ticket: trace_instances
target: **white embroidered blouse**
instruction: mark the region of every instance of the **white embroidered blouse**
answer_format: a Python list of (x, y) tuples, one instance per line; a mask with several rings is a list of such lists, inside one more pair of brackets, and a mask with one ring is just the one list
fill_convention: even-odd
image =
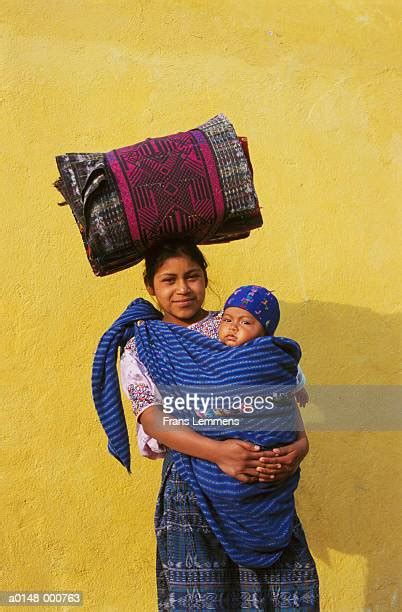
[[(137, 418), (150, 406), (161, 404), (161, 397), (158, 390), (142, 362), (139, 360), (134, 337), (127, 342), (120, 363), (121, 380), (123, 391), (130, 400), (132, 405), (134, 414)], [(166, 447), (153, 438), (146, 434), (141, 424), (137, 422), (137, 440), (140, 454), (151, 459), (163, 458), (166, 453)], [(207, 316), (201, 320), (190, 325), (189, 328), (211, 338), (218, 339), (218, 328), (221, 320), (222, 312), (209, 312)]]

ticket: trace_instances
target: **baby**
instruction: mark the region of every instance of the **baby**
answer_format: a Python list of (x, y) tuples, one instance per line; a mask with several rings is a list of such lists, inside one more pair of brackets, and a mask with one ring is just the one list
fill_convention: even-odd
[[(218, 332), (218, 336), (221, 342), (228, 346), (239, 346), (251, 340), (265, 335), (273, 336), (280, 319), (280, 310), (277, 298), (266, 288), (255, 285), (248, 285), (237, 288), (228, 298), (225, 303), (221, 321)], [(294, 395), (299, 406), (305, 406), (309, 400), (309, 396), (304, 388), (305, 378), (300, 368), (298, 368), (297, 384)]]
[(278, 301), (274, 295), (265, 288), (255, 285), (247, 285), (236, 289), (225, 302), (224, 309), (218, 332), (219, 339), (225, 344), (229, 346), (238, 346), (258, 337), (266, 335), (273, 335), (278, 325), (280, 317), (280, 311)]
[[(239, 346), (253, 339), (266, 335), (273, 335), (279, 323), (280, 317), (280, 310), (277, 298), (265, 288), (255, 285), (241, 286), (233, 292), (226, 301), (218, 331), (218, 339), (226, 345), (232, 347)], [(137, 438), (140, 454), (151, 459), (163, 458), (167, 449), (156, 440), (147, 435), (141, 426), (137, 423)], [(299, 406), (305, 406), (310, 398), (304, 388), (305, 380), (303, 373), (299, 366), (296, 384), (293, 394)], [(197, 416), (206, 416), (202, 414)]]

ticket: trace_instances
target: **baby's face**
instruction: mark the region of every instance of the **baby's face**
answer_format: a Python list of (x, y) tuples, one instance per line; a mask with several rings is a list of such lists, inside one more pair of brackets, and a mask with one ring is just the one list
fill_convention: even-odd
[(224, 310), (218, 332), (219, 339), (226, 345), (231, 346), (238, 346), (255, 338), (265, 335), (265, 331), (263, 326), (254, 316), (244, 309), (235, 307), (230, 307)]

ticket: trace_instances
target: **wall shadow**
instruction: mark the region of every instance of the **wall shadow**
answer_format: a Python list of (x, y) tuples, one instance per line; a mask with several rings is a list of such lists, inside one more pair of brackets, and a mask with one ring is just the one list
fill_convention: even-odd
[[(309, 424), (308, 409), (305, 414), (310, 439), (311, 451), (303, 466), (301, 484), (297, 495), (298, 507), (314, 556), (331, 565), (331, 550), (364, 557), (367, 564), (365, 592), (365, 610), (390, 610), (401, 609), (398, 597), (402, 551), (396, 540), (402, 528), (401, 499), (401, 422), (389, 415), (400, 413), (402, 387), (397, 387), (401, 370), (402, 318), (401, 314), (381, 315), (368, 309), (336, 304), (311, 301), (303, 304), (282, 304), (282, 323), (277, 334), (291, 337), (299, 341), (303, 350), (302, 366), (310, 384), (310, 395), (321, 417), (316, 424), (313, 417)], [(354, 411), (353, 418), (343, 426), (342, 419), (336, 419), (337, 401), (337, 389), (339, 393), (338, 407), (341, 411), (345, 397), (349, 397), (349, 405)], [(341, 609), (340, 602), (327, 600), (328, 609)], [(367, 428), (367, 408), (369, 404), (374, 416)], [(377, 418), (386, 403), (388, 412), (387, 419)], [(326, 403), (325, 388), (332, 400)], [(350, 609), (359, 609), (350, 601)], [(321, 394), (317, 400), (317, 388)], [(384, 392), (381, 402), (381, 388)]]

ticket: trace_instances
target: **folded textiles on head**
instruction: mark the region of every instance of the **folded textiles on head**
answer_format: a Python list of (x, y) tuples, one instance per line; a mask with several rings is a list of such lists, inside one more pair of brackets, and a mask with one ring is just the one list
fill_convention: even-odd
[(233, 127), (225, 115), (220, 114), (193, 130), (159, 138), (150, 138), (134, 145), (103, 153), (72, 153), (55, 157), (61, 177), (54, 184), (70, 206), (82, 236), (88, 258), (95, 274), (102, 276), (130, 267), (143, 259), (145, 250), (160, 240), (176, 236), (189, 237), (199, 244), (210, 244), (230, 241), (247, 237), (251, 230), (262, 226), (262, 219), (253, 183), (253, 174), (246, 138), (237, 136)]

